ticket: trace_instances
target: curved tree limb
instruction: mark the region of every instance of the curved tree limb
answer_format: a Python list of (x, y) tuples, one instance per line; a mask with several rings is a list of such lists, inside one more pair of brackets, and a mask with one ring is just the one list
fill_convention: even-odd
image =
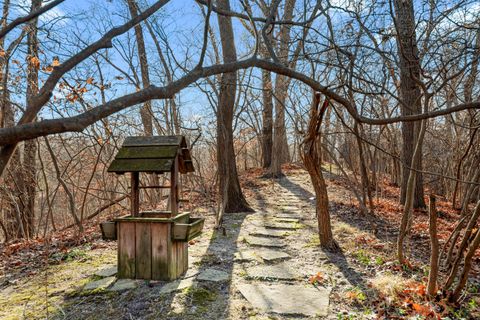
[(65, 1), (66, 0), (56, 0), (52, 2), (31, 12), (27, 15), (18, 18), (14, 20), (0, 31), (0, 39), (4, 38), (6, 35), (16, 27), (33, 19), (39, 16), (55, 7), (61, 3)]

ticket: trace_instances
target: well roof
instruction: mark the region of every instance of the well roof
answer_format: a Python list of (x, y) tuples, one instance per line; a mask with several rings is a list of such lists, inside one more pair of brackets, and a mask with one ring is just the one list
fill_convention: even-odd
[(185, 137), (179, 135), (177, 136), (133, 136), (125, 138), (125, 141), (108, 169), (108, 172), (124, 173), (127, 172), (142, 172), (159, 173), (170, 172), (173, 168), (174, 160), (178, 156), (179, 162), (179, 173), (193, 172), (194, 169), (189, 149)]

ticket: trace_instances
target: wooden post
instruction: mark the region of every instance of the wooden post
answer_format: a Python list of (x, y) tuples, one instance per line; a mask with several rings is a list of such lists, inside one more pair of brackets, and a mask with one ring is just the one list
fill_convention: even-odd
[(131, 172), (131, 215), (135, 217), (139, 215), (139, 172)]
[(172, 216), (176, 216), (178, 213), (178, 155), (177, 155), (174, 161), (173, 167), (170, 174), (171, 174), (171, 179), (170, 198), (170, 208), (172, 215)]

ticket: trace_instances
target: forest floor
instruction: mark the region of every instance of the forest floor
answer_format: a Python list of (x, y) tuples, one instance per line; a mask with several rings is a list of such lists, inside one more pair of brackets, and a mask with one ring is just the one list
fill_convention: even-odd
[[(425, 285), (428, 261), (428, 216), (426, 212), (417, 211), (409, 247), (410, 267), (400, 267), (395, 258), (395, 243), (401, 209), (398, 205), (398, 188), (386, 185), (376, 206), (375, 216), (362, 216), (347, 182), (333, 172), (326, 172), (334, 237), (342, 249), (340, 253), (328, 253), (319, 248), (313, 193), (308, 175), (301, 168), (289, 167), (286, 177), (278, 180), (260, 179), (260, 170), (253, 170), (242, 176), (242, 184), (249, 202), (256, 213), (225, 214), (222, 231), (213, 232), (215, 212), (207, 208), (196, 208), (195, 213), (206, 218), (204, 233), (189, 244), (189, 270), (182, 278), (174, 282), (150, 281), (115, 281), (116, 243), (101, 241), (97, 224), (93, 222), (83, 237), (79, 239), (70, 231), (58, 234), (48, 244), (40, 240), (2, 246), (0, 290), (0, 319), (39, 318), (66, 319), (293, 319), (315, 318), (334, 319), (427, 319), (431, 318), (480, 319), (480, 285), (478, 268), (480, 259), (476, 257), (469, 293), (460, 306), (447, 306), (441, 303), (432, 304), (425, 300)], [(439, 202), (440, 227), (439, 236), (444, 237), (457, 218), (456, 213), (450, 210), (447, 203)]]

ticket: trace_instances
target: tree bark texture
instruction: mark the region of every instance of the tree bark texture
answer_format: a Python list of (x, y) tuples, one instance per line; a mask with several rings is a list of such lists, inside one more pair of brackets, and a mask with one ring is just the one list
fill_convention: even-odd
[[(235, 104), (237, 72), (222, 73), (220, 84), (217, 112), (217, 157), (219, 184), (219, 189), (222, 200), (223, 210), (225, 213), (248, 211), (252, 210), (249, 206), (242, 192), (238, 178), (233, 140), (233, 120)], [(236, 61), (236, 51), (231, 17), (219, 15), (218, 20), (222, 48), (222, 52), (224, 63)], [(217, 3), (219, 8), (230, 10), (230, 5), (228, 0), (218, 0)]]
[[(397, 30), (397, 49), (399, 57), (400, 75), (400, 92), (401, 114), (404, 116), (421, 113), (422, 99), (421, 89), (419, 83), (421, 76), (421, 69), (416, 36), (413, 0), (394, 0), (396, 26)], [(419, 122), (402, 122), (402, 129), (403, 148), (402, 157), (404, 167), (402, 173), (401, 196), (401, 203), (404, 204), (406, 200), (407, 185), (410, 171), (405, 167), (411, 164), (420, 125)], [(423, 178), (421, 173), (417, 173), (415, 185), (413, 208), (425, 208), (423, 184)], [(417, 165), (414, 169), (422, 169), (422, 156), (420, 153)]]
[[(287, 98), (289, 84), (291, 80), (289, 78), (282, 75), (277, 75), (275, 81), (274, 99), (275, 103), (275, 111), (274, 130), (272, 156), (271, 165), (269, 171), (269, 175), (276, 177), (282, 176), (281, 165), (290, 159), (289, 155), (288, 144), (286, 133), (285, 118), (285, 106)], [(283, 65), (288, 65), (289, 61), (290, 35), (291, 25), (285, 24), (280, 28), (278, 58)], [(292, 20), (296, 0), (287, 0), (285, 4), (283, 18), (285, 20)]]
[(320, 144), (316, 143), (321, 140), (320, 128), (323, 116), (328, 105), (328, 100), (325, 100), (319, 111), (320, 97), (320, 93), (315, 93), (311, 109), (307, 133), (302, 143), (303, 147), (302, 159), (311, 179), (315, 191), (316, 199), (316, 211), (318, 223), (319, 236), (320, 244), (323, 248), (334, 251), (339, 249), (338, 245), (335, 241), (332, 233), (330, 216), (328, 208), (328, 197), (326, 184), (320, 167), (317, 163), (321, 163), (321, 151), (316, 147)]

